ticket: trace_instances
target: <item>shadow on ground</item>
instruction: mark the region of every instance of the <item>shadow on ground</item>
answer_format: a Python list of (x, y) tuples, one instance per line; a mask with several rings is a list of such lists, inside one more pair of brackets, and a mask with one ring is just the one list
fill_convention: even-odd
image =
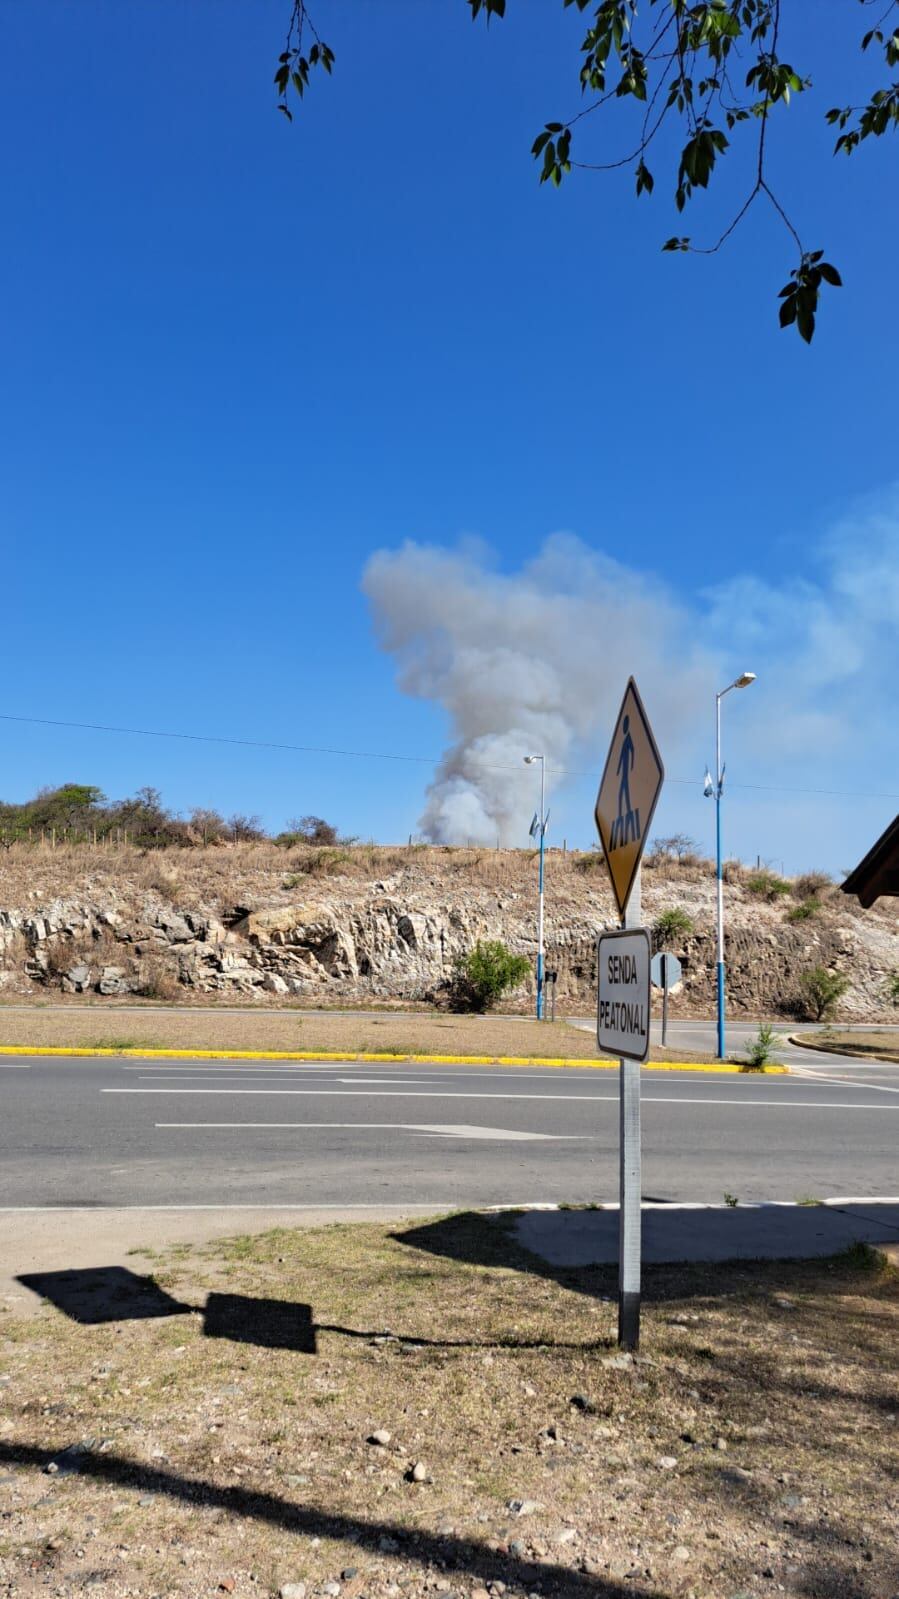
[[(89, 1448), (66, 1451), (65, 1471), (182, 1502), (193, 1509), (202, 1505), (306, 1535), (347, 1540), (377, 1550), (381, 1539), (390, 1539), (395, 1551), (426, 1568), (439, 1564), (443, 1570), (476, 1574), (480, 1582), (503, 1582), (524, 1592), (540, 1590), (581, 1599), (663, 1599), (658, 1589), (649, 1589), (637, 1582), (621, 1583), (575, 1572), (567, 1568), (490, 1549), (482, 1543), (457, 1535), (437, 1535), (419, 1527), (413, 1533), (399, 1523), (373, 1521), (288, 1501), (271, 1493), (184, 1477), (172, 1471), (150, 1467), (113, 1454), (99, 1455)], [(0, 1443), (0, 1464), (25, 1466), (45, 1471), (52, 1462), (59, 1466), (60, 1453), (22, 1443)]]
[[(783, 1266), (800, 1275), (806, 1266), (820, 1278), (820, 1261), (857, 1254), (861, 1260), (870, 1246), (899, 1240), (899, 1204), (881, 1204), (871, 1207), (857, 1206), (842, 1210), (820, 1206), (718, 1209), (709, 1217), (708, 1210), (644, 1210), (643, 1298), (648, 1303), (728, 1291), (757, 1279), (765, 1267), (783, 1277)], [(576, 1210), (547, 1212), (458, 1213), (390, 1235), (406, 1247), (465, 1264), (519, 1270), (595, 1298), (612, 1298), (617, 1292), (618, 1211)]]
[[(409, 1348), (496, 1348), (497, 1340), (436, 1339), (390, 1332), (383, 1328), (353, 1328), (331, 1323), (316, 1323), (309, 1303), (211, 1291), (203, 1308), (174, 1299), (150, 1277), (143, 1277), (120, 1266), (26, 1274), (17, 1279), (78, 1324), (92, 1326), (123, 1321), (182, 1316), (201, 1317), (204, 1336), (261, 1347), (317, 1355), (317, 1333), (327, 1333), (353, 1340), (393, 1342)], [(607, 1339), (570, 1343), (554, 1339), (554, 1347), (561, 1349), (590, 1349), (607, 1346)], [(523, 1349), (545, 1348), (545, 1340), (507, 1339), (502, 1346)]]
[(49, 1301), (71, 1319), (83, 1325), (96, 1325), (119, 1320), (142, 1320), (192, 1313), (193, 1307), (174, 1299), (150, 1277), (142, 1277), (123, 1267), (110, 1266), (21, 1274), (17, 1280), (40, 1297)]
[(17, 1280), (76, 1322), (87, 1327), (127, 1320), (142, 1320), (186, 1315), (203, 1317), (203, 1332), (207, 1337), (315, 1355), (316, 1335), (311, 1306), (305, 1303), (211, 1292), (203, 1309), (173, 1298), (150, 1277), (145, 1277), (119, 1266), (112, 1266), (26, 1274)]

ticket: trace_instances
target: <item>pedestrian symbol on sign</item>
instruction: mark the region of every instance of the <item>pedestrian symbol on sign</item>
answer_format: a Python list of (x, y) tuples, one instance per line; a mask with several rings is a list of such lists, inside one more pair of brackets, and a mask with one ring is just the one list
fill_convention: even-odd
[(614, 850), (626, 843), (638, 841), (641, 837), (639, 808), (632, 808), (630, 793), (630, 775), (635, 763), (634, 742), (630, 732), (630, 718), (625, 714), (622, 724), (622, 742), (616, 772), (620, 779), (618, 795), (618, 810), (612, 829), (610, 849)]
[(634, 681), (630, 678), (618, 716), (597, 799), (595, 816), (620, 914), (623, 915), (649, 831), (664, 775), (661, 759)]

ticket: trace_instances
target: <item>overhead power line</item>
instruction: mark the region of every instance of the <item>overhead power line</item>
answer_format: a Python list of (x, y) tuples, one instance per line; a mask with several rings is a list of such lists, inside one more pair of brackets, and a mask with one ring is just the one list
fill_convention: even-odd
[[(92, 723), (0, 713), (0, 720), (13, 723), (190, 742), (367, 760), (379, 760), (433, 766), (438, 765), (441, 757), (416, 755), (385, 751), (357, 750), (318, 746), (309, 746), (277, 741)], [(850, 798), (899, 799), (899, 793), (805, 787), (786, 781), (777, 785), (769, 785), (733, 782), (728, 787), (751, 791), (787, 794), (800, 794)], [(599, 770), (548, 768), (555, 777), (599, 777)], [(521, 768), (515, 763), (471, 762), (474, 769), (520, 772)], [(666, 774), (666, 781), (682, 786), (701, 787), (700, 779), (671, 777)]]

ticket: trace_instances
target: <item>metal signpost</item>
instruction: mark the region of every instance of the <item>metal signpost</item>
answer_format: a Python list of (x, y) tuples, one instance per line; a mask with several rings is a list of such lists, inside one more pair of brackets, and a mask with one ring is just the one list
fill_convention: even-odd
[(596, 800), (595, 817), (624, 931), (600, 937), (598, 944), (599, 978), (597, 1037), (600, 1049), (611, 1049), (619, 1058), (620, 1181), (618, 1342), (624, 1349), (635, 1350), (639, 1345), (641, 1273), (641, 1182), (640, 1067), (649, 1051), (650, 975), (650, 948), (648, 935), (641, 925), (640, 863), (664, 777), (664, 767), (633, 677), (628, 680)]
[(651, 965), (651, 977), (653, 986), (662, 989), (663, 997), (662, 1026), (662, 1045), (666, 1046), (667, 1040), (668, 992), (681, 981), (682, 969), (681, 964), (677, 957), (667, 952), (660, 952), (653, 957)]

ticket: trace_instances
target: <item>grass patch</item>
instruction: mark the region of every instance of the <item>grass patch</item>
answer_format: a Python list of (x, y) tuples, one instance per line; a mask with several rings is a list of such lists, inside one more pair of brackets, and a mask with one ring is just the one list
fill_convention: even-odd
[[(153, 1275), (186, 1310), (141, 1318), (123, 1298), (117, 1321), (84, 1326), (50, 1307), (23, 1321), (0, 1313), (0, 1454), (11, 1515), (4, 1524), (3, 1577), (12, 1592), (50, 1591), (80, 1593), (89, 1571), (122, 1572), (125, 1543), (133, 1592), (194, 1596), (234, 1579), (236, 1593), (274, 1594), (283, 1581), (342, 1582), (343, 1595), (421, 1594), (439, 1570), (451, 1593), (502, 1581), (512, 1599), (538, 1590), (576, 1599), (623, 1593), (639, 1545), (640, 1595), (755, 1593), (760, 1562), (790, 1591), (817, 1592), (825, 1569), (830, 1593), (861, 1593), (856, 1562), (867, 1549), (864, 1594), (891, 1593), (893, 1533), (888, 1483), (894, 1470), (899, 1278), (865, 1247), (826, 1262), (644, 1269), (644, 1344), (637, 1362), (614, 1364), (615, 1273), (601, 1268), (555, 1270), (521, 1251), (512, 1238), (512, 1218), (467, 1213), (401, 1227), (347, 1225), (271, 1232), (162, 1254)], [(529, 1499), (537, 1508), (521, 1517), (509, 1505)], [(382, 1448), (367, 1442), (379, 1428), (392, 1435)], [(414, 1463), (423, 1462), (424, 1481), (410, 1481)]]
[(796, 923), (812, 919), (820, 914), (822, 908), (821, 901), (815, 896), (802, 900), (787, 911), (786, 920), (791, 923)]
[(804, 1032), (800, 1035), (802, 1046), (830, 1052), (852, 1054), (899, 1062), (899, 1028), (878, 1028), (851, 1030), (832, 1027), (816, 1033)]
[(791, 885), (787, 880), (770, 871), (763, 870), (752, 874), (746, 879), (745, 886), (747, 891), (757, 897), (769, 902), (773, 902), (791, 893)]

